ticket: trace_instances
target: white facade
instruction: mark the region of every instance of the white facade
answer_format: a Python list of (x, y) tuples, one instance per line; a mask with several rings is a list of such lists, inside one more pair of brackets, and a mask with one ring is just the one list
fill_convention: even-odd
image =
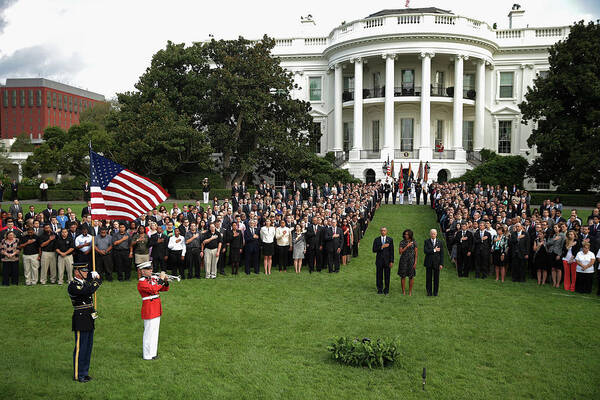
[(535, 156), (526, 143), (532, 125), (523, 126), (518, 106), (537, 75), (548, 70), (548, 47), (569, 35), (569, 27), (521, 27), (524, 11), (515, 8), (509, 14), (511, 30), (496, 30), (486, 23), (433, 8), (421, 9), (386, 10), (337, 27), (326, 37), (309, 36), (277, 39), (274, 54), (281, 59), (281, 65), (293, 74), (295, 82), (302, 88), (293, 93), (294, 97), (312, 102), (312, 116), (321, 131), (320, 155), (333, 150), (344, 168), (363, 181), (374, 172), (377, 179), (384, 177), (382, 166), (386, 160), (394, 160), (396, 171), (401, 162), (406, 170), (410, 161), (414, 171), (420, 161), (430, 161), (430, 179), (437, 179), (440, 170), (448, 179), (458, 177), (475, 165), (479, 150), (486, 148), (502, 154), (520, 154), (530, 159)]

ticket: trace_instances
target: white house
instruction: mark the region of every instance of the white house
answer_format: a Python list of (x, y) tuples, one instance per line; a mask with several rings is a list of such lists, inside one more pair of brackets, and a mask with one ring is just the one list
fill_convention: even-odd
[[(311, 102), (315, 126), (323, 135), (316, 147), (318, 154), (334, 151), (339, 164), (358, 178), (366, 180), (383, 178), (383, 162), (393, 159), (397, 169), (401, 162), (406, 170), (410, 161), (414, 171), (420, 161), (430, 163), (430, 178), (443, 180), (459, 176), (477, 164), (479, 151), (484, 148), (503, 154), (520, 154), (530, 159), (536, 155), (526, 144), (532, 125), (521, 125), (518, 105), (535, 78), (548, 71), (548, 47), (569, 35), (569, 26), (547, 27), (530, 27), (524, 23), (525, 11), (515, 4), (508, 14), (510, 29), (497, 30), (487, 23), (436, 8), (412, 8), (380, 11), (365, 18), (345, 23), (333, 29), (328, 36), (306, 35), (288, 38), (277, 38), (274, 55), (280, 57), (282, 66), (294, 74), (294, 80), (301, 88), (292, 95)], [(311, 16), (301, 19), (305, 27), (315, 24)]]

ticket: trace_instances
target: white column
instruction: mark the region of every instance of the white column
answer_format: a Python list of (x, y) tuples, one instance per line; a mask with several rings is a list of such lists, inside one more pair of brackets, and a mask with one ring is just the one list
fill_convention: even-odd
[(343, 137), (343, 125), (342, 112), (343, 108), (342, 101), (343, 86), (342, 67), (341, 63), (335, 64), (334, 85), (334, 130), (333, 151), (342, 151)]
[(385, 90), (384, 126), (384, 147), (380, 157), (383, 159), (394, 159), (394, 150), (395, 146), (394, 141), (394, 103), (395, 79), (394, 75), (395, 61), (396, 54), (384, 54), (383, 57), (386, 61)]
[(362, 140), (363, 112), (363, 61), (360, 57), (351, 60), (355, 66), (355, 71), (354, 84), (355, 88), (354, 97), (354, 127), (353, 146), (349, 156), (353, 160), (360, 160), (360, 152), (363, 148)]
[(421, 128), (419, 158), (424, 161), (431, 161), (432, 157), (431, 137), (430, 126), (431, 128), (430, 115), (430, 97), (431, 93), (430, 89), (431, 83), (431, 58), (435, 55), (434, 53), (422, 52), (420, 56), (422, 60), (421, 81), (421, 97), (420, 120), (420, 130)]
[(481, 60), (477, 64), (476, 81), (475, 120), (474, 128), (473, 149), (475, 151), (479, 151), (483, 148), (484, 138), (484, 118), (485, 96), (485, 60)]
[(454, 80), (454, 96), (453, 119), (453, 148), (455, 151), (455, 159), (460, 160), (466, 160), (466, 153), (463, 148), (462, 143), (463, 108), (463, 64), (465, 59), (469, 58), (464, 55), (458, 55), (455, 57)]

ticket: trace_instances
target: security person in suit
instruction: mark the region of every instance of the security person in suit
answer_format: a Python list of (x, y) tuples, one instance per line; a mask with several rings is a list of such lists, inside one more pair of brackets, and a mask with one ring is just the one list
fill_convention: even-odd
[[(437, 238), (437, 229), (430, 229), (430, 238), (425, 240), (424, 247), (425, 258), (424, 263), (426, 270), (426, 284), (427, 296), (437, 296), (439, 287), (439, 274), (443, 267), (443, 245), (440, 239)], [(433, 281), (433, 291), (432, 288), (432, 279)]]
[(72, 328), (75, 338), (75, 345), (73, 355), (73, 360), (74, 370), (73, 379), (84, 384), (92, 379), (88, 374), (93, 343), (94, 329), (94, 321), (97, 317), (93, 302), (93, 295), (100, 286), (102, 282), (100, 275), (96, 271), (89, 272), (88, 263), (77, 263), (73, 265), (74, 271), (74, 280), (70, 282), (68, 289), (68, 293), (71, 299), (74, 310), (72, 318)]
[(376, 279), (377, 293), (387, 295), (389, 292), (390, 278), (390, 272), (394, 262), (394, 250), (393, 239), (387, 236), (387, 228), (383, 226), (380, 230), (381, 236), (377, 237), (374, 239), (372, 251), (376, 254)]
[(454, 238), (454, 242), (456, 245), (456, 260), (458, 277), (468, 277), (471, 261), (471, 257), (473, 249), (473, 234), (467, 230), (467, 224), (457, 223), (457, 232)]

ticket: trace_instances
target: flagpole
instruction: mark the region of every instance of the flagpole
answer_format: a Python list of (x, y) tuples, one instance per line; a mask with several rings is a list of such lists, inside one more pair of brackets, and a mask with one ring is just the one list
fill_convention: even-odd
[[(96, 236), (92, 235), (92, 249), (91, 247), (92, 255), (92, 271), (96, 272), (95, 251), (95, 237)], [(92, 148), (91, 141), (90, 139), (89, 145), (89, 149), (90, 169), (90, 180), (92, 175), (91, 172), (92, 167), (91, 156)], [(94, 292), (94, 308), (97, 312), (98, 305), (97, 307), (97, 292)], [(90, 201), (90, 213), (92, 216), (92, 221), (93, 219), (92, 204)]]

